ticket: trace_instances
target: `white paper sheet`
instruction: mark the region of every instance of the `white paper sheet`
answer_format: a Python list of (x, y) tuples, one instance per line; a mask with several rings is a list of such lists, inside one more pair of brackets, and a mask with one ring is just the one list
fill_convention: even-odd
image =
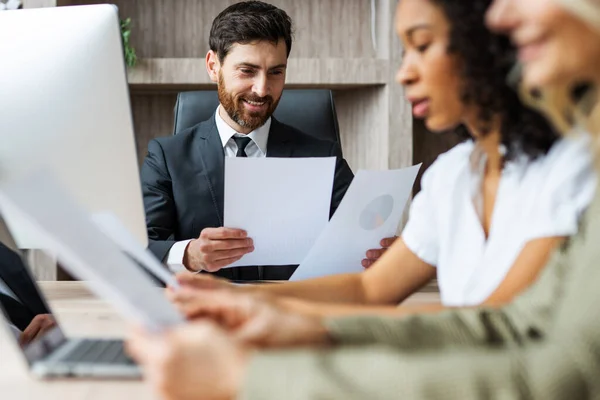
[(131, 260), (121, 252), (120, 248), (94, 225), (89, 214), (72, 199), (54, 176), (46, 172), (39, 172), (21, 180), (0, 186), (0, 206), (4, 212), (6, 204), (10, 204), (12, 212), (19, 210), (22, 221), (28, 221), (30, 227), (45, 237), (64, 267), (77, 278), (84, 281), (94, 293), (113, 304), (118, 312), (127, 318), (155, 330), (184, 322), (184, 318), (168, 300), (158, 292), (151, 279)]
[(420, 166), (420, 164), (406, 169), (383, 171), (359, 171), (349, 188), (335, 214), (290, 280), (294, 281), (335, 274), (358, 272), (363, 270), (361, 263), (369, 249), (379, 248), (381, 239), (395, 235)]
[(318, 158), (269, 158), (225, 158), (225, 169), (224, 225), (227, 227), (244, 229), (253, 240), (255, 250), (229, 266), (264, 265), (280, 265), (299, 264), (306, 255), (327, 223), (329, 216), (336, 157)]
[(110, 212), (105, 212), (101, 213), (95, 213), (91, 215), (92, 220), (99, 229), (127, 254), (135, 260), (165, 284), (175, 288), (179, 288), (179, 284), (174, 275), (163, 265), (159, 262), (151, 252), (144, 247), (139, 242), (127, 229), (114, 213)]

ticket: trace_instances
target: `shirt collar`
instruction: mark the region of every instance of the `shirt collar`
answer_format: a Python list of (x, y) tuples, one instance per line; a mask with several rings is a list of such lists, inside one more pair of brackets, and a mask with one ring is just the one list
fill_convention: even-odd
[[(260, 127), (251, 132), (245, 136), (249, 137), (256, 145), (260, 149), (262, 153), (266, 155), (267, 151), (267, 146), (269, 133), (272, 120), (270, 116), (267, 121)], [(230, 139), (235, 135), (241, 135), (236, 131), (223, 120), (219, 113), (220, 105), (219, 105), (215, 114), (215, 118), (218, 132), (222, 143), (223, 148), (225, 148)]]
[[(487, 161), (487, 153), (471, 139), (471, 144), (472, 148), (469, 160), (471, 171), (471, 196), (477, 213), (483, 222), (483, 183)], [(520, 180), (524, 175), (529, 164), (529, 160), (525, 155), (521, 154), (512, 160), (504, 162), (501, 173), (501, 180), (509, 176)], [(505, 145), (499, 144), (499, 151), (502, 156), (506, 155), (507, 150)]]
[[(487, 162), (487, 156), (484, 150), (472, 140), (472, 150), (469, 159), (472, 173), (480, 178), (482, 178), (485, 173), (485, 169)], [(530, 161), (528, 157), (523, 154), (516, 155), (516, 157), (509, 161), (504, 162), (502, 169), (502, 174), (510, 174), (518, 172), (522, 175), (529, 165)], [(499, 151), (502, 156), (506, 155), (507, 150), (505, 145), (501, 144), (499, 146)]]

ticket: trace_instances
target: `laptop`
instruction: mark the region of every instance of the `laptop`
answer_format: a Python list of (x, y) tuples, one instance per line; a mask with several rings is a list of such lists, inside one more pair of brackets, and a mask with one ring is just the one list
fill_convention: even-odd
[[(32, 374), (39, 377), (88, 377), (111, 378), (139, 378), (141, 374), (140, 368), (125, 354), (122, 340), (112, 339), (72, 338), (66, 336), (34, 278), (26, 261), (17, 249), (14, 238), (0, 212), (0, 312), (0, 325), (5, 325), (14, 341), (15, 345), (25, 358)], [(23, 335), (28, 326), (36, 326), (38, 321), (43, 321), (43, 328), (33, 336)]]

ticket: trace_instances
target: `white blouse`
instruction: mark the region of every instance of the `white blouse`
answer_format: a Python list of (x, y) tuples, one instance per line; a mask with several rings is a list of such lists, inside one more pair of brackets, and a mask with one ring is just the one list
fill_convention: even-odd
[(596, 182), (589, 147), (590, 141), (587, 135), (581, 134), (574, 137), (557, 141), (546, 155), (531, 162), (521, 159), (505, 163), (499, 183), (488, 238), (486, 239), (474, 197), (474, 186), (480, 193), (480, 188), (477, 184), (479, 174), (473, 170), (471, 158), (475, 148), (473, 141), (462, 143), (440, 156), (422, 177), (422, 191), (416, 196), (411, 206), (409, 220), (402, 234), (403, 240), (411, 251), (426, 263), (436, 267), (442, 302), (445, 306), (464, 306), (482, 304), (501, 283), (527, 242), (537, 238), (574, 235), (577, 231), (580, 217), (593, 198)]

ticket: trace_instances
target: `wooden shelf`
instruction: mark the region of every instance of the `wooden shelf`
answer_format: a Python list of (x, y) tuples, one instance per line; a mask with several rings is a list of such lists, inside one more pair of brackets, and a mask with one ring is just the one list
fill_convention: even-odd
[[(286, 83), (287, 87), (300, 87), (354, 88), (378, 86), (386, 84), (389, 77), (389, 61), (377, 59), (339, 59), (335, 58), (327, 59), (290, 58)], [(138, 65), (128, 70), (128, 81), (133, 89), (148, 90), (172, 90), (213, 88), (214, 84), (210, 80), (206, 71), (204, 59), (196, 58), (147, 58), (138, 60)]]

